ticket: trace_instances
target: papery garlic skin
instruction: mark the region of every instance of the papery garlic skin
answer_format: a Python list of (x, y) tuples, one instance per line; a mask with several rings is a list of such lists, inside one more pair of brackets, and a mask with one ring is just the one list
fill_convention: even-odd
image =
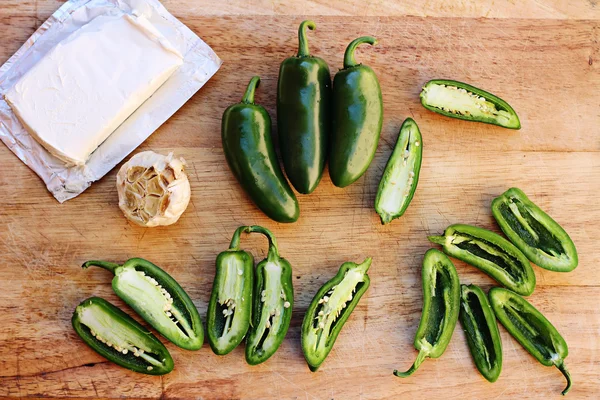
[(166, 156), (150, 151), (145, 151), (135, 155), (121, 167), (117, 175), (117, 188), (119, 199), (119, 206), (127, 218), (139, 225), (145, 227), (166, 226), (177, 222), (189, 204), (191, 193), (191, 189), (187, 175), (184, 170), (185, 162), (182, 158), (176, 159), (171, 152)]

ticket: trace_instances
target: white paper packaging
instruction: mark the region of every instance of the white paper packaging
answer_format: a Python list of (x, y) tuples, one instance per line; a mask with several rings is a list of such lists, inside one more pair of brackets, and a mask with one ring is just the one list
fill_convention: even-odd
[[(40, 177), (57, 200), (61, 203), (78, 195), (108, 172), (146, 139), (212, 77), (222, 62), (209, 46), (165, 9), (158, 0), (69, 0), (60, 7), (25, 43), (0, 69), (0, 138), (10, 150), (14, 153)], [(61, 40), (96, 17), (106, 13), (111, 14), (128, 13), (144, 14), (184, 57), (184, 64), (147, 100), (98, 147), (84, 166), (67, 167), (64, 162), (53, 156), (34, 139), (20, 123), (4, 99), (4, 93), (30, 68)]]

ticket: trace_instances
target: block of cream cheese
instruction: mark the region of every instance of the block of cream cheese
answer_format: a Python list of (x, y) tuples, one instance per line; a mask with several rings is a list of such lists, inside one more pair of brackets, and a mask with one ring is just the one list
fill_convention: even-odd
[(114, 15), (100, 15), (59, 43), (17, 81), (15, 85), (6, 92), (5, 99), (28, 132), (51, 153), (69, 164), (83, 165), (95, 149), (124, 121), (158, 89), (183, 62), (183, 57), (145, 17), (126, 14)]

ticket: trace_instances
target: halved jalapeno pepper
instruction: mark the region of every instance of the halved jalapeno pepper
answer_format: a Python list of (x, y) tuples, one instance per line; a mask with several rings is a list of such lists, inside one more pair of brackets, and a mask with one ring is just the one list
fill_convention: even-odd
[(375, 210), (380, 216), (382, 224), (386, 224), (403, 215), (410, 203), (414, 195), (418, 182), (421, 164), (423, 143), (420, 131), (415, 121), (408, 117), (402, 125), (395, 147), (388, 161), (379, 185), (375, 203)]
[(492, 203), (492, 212), (501, 229), (516, 247), (520, 249), (530, 261), (543, 268), (559, 272), (570, 272), (578, 266), (578, 255), (574, 244), (569, 236), (562, 227), (528, 198), (523, 191), (517, 188), (511, 188), (502, 195), (494, 199)]
[(267, 237), (269, 241), (268, 256), (257, 265), (256, 269), (252, 323), (246, 341), (245, 356), (248, 364), (255, 365), (264, 362), (275, 353), (283, 341), (288, 330), (292, 316), (294, 297), (292, 281), (292, 268), (287, 260), (279, 256), (276, 238), (268, 229), (258, 226), (251, 226), (248, 232), (256, 232), (261, 233)]
[(488, 92), (458, 81), (436, 79), (428, 82), (424, 85), (420, 96), (422, 105), (429, 110), (450, 117), (470, 121), (481, 122), (500, 126), (511, 129), (520, 129), (520, 121), (515, 111), (507, 102)]
[(163, 270), (149, 261), (139, 258), (131, 258), (122, 265), (104, 261), (93, 260), (85, 262), (82, 267), (98, 266), (107, 270), (114, 274), (112, 285), (114, 292), (130, 306), (147, 322), (162, 335), (170, 341), (180, 347), (189, 350), (197, 350), (202, 347), (204, 336), (203, 326), (198, 311), (190, 298), (180, 285), (168, 274)]
[(216, 260), (216, 273), (207, 312), (207, 334), (209, 343), (214, 353), (220, 355), (227, 354), (240, 344), (247, 332), (250, 324), (253, 290), (254, 262), (251, 254), (239, 249), (240, 236), (242, 232), (249, 232), (250, 226), (241, 226), (234, 233), (229, 249), (219, 254)]
[(173, 360), (165, 346), (149, 331), (128, 315), (104, 299), (96, 297), (91, 297), (80, 303), (76, 308), (72, 317), (72, 325), (74, 329), (86, 344), (99, 354), (118, 365), (136, 372), (153, 375), (162, 375), (171, 372), (174, 366)]
[(441, 245), (445, 253), (478, 268), (504, 286), (522, 295), (530, 295), (535, 288), (536, 278), (530, 263), (520, 250), (507, 240), (495, 233), (484, 229), (468, 225), (454, 224), (445, 229), (444, 236), (428, 236), (430, 241)]
[(401, 377), (407, 377), (413, 374), (426, 358), (438, 358), (444, 353), (451, 339), (459, 315), (460, 293), (460, 285), (458, 275), (453, 264), (446, 255), (436, 249), (429, 249), (425, 254), (422, 269), (423, 304), (421, 319), (414, 340), (414, 346), (419, 352), (413, 365), (406, 372), (394, 371), (394, 375)]
[(360, 264), (349, 262), (343, 263), (336, 275), (319, 289), (306, 312), (303, 321), (301, 333), (302, 350), (311, 371), (316, 371), (331, 351), (343, 326), (363, 295), (369, 287), (370, 279), (367, 273), (373, 259), (367, 258)]

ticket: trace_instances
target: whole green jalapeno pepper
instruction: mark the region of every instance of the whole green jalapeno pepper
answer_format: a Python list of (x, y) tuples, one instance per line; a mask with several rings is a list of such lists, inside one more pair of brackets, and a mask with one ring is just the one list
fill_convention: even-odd
[(222, 145), (229, 166), (236, 178), (254, 202), (267, 216), (276, 221), (288, 223), (297, 221), (299, 214), (299, 206), (296, 198), (282, 172), (277, 159), (271, 136), (271, 120), (267, 111), (261, 106), (254, 103), (254, 92), (261, 78), (255, 76), (251, 80), (240, 103), (232, 105), (225, 110), (222, 119)]
[(104, 261), (94, 260), (87, 261), (82, 265), (83, 269), (93, 266), (101, 267), (113, 273), (112, 287), (115, 293), (131, 307), (148, 323), (162, 335), (177, 346), (189, 350), (197, 350), (201, 348), (204, 340), (204, 329), (198, 311), (189, 296), (173, 278), (163, 270), (149, 261), (139, 258), (128, 259), (123, 265)]
[(492, 94), (462, 82), (447, 80), (436, 79), (428, 82), (424, 85), (420, 96), (422, 105), (427, 109), (448, 117), (471, 121), (487, 123), (511, 129), (520, 129), (520, 121), (515, 111), (507, 102)]
[(461, 307), (459, 317), (462, 326), (466, 336), (468, 345), (473, 359), (477, 368), (484, 377), (490, 382), (495, 382), (498, 378), (501, 372), (502, 364), (502, 345), (495, 315), (491, 307), (486, 294), (481, 288), (475, 285), (461, 285)]
[(520, 250), (507, 240), (495, 233), (484, 229), (468, 225), (457, 224), (447, 227), (443, 236), (429, 236), (428, 238), (431, 242), (442, 245), (444, 252), (449, 255), (476, 267), (504, 286), (522, 295), (528, 296), (535, 290), (536, 278), (530, 263)]
[(72, 325), (75, 331), (88, 346), (102, 356), (120, 366), (136, 372), (153, 375), (163, 375), (172, 371), (174, 366), (173, 359), (163, 344), (149, 331), (128, 315), (112, 304), (101, 298), (91, 297), (81, 302), (76, 308), (72, 317)]
[(406, 372), (394, 371), (394, 375), (401, 377), (407, 377), (413, 374), (426, 358), (438, 358), (444, 353), (450, 341), (458, 319), (460, 303), (460, 285), (458, 275), (453, 264), (446, 255), (436, 249), (429, 249), (425, 254), (422, 269), (423, 306), (421, 319), (414, 340), (414, 346), (419, 352), (415, 362)]
[(526, 196), (524, 192), (517, 188), (511, 188), (502, 195), (494, 199), (492, 203), (492, 212), (501, 229), (516, 247), (520, 249), (527, 258), (535, 264), (546, 269), (559, 272), (570, 272), (578, 266), (578, 255), (574, 244), (565, 230)]
[(365, 36), (356, 39), (349, 44), (345, 52), (343, 68), (335, 75), (333, 85), (333, 108), (332, 135), (329, 162), (329, 171), (331, 179), (335, 186), (345, 187), (351, 184), (361, 177), (368, 168), (375, 154), (379, 141), (383, 118), (383, 104), (380, 86), (376, 75), (370, 67), (356, 62), (354, 54), (356, 47), (362, 43), (377, 44), (376, 38)]
[(320, 182), (326, 161), (327, 143), (330, 127), (331, 115), (331, 81), (330, 72), (327, 64), (323, 59), (310, 55), (306, 35), (306, 28), (313, 30), (316, 26), (314, 22), (306, 20), (301, 23), (298, 31), (299, 45), (297, 56), (285, 59), (280, 66), (277, 93), (277, 120), (279, 136), (279, 145), (287, 177), (298, 192), (305, 194), (311, 193)]
[(251, 254), (239, 249), (240, 236), (242, 232), (248, 233), (251, 227), (241, 226), (235, 232), (232, 238), (229, 249), (219, 254), (216, 260), (216, 273), (207, 312), (207, 334), (209, 343), (214, 353), (220, 355), (224, 355), (230, 352), (242, 342), (249, 328), (252, 309), (254, 266), (254, 261)]
[(546, 366), (556, 366), (566, 378), (568, 384), (561, 394), (566, 395), (572, 385), (570, 374), (565, 365), (564, 360), (568, 355), (568, 347), (564, 339), (555, 328), (537, 309), (521, 296), (503, 288), (492, 288), (489, 294), (492, 307), (498, 319), (510, 334), (533, 356), (542, 364)]
[(410, 203), (416, 190), (421, 166), (423, 142), (419, 128), (413, 119), (407, 118), (401, 127), (395, 147), (388, 161), (380, 182), (375, 202), (375, 210), (379, 214), (382, 224), (386, 224), (403, 215)]
[(251, 226), (249, 232), (263, 233), (269, 240), (268, 256), (257, 265), (255, 275), (254, 300), (252, 322), (246, 341), (245, 356), (248, 364), (254, 365), (264, 362), (275, 353), (285, 338), (291, 321), (294, 298), (292, 279), (292, 267), (285, 258), (280, 258), (276, 238), (268, 229), (258, 226)]
[(367, 273), (373, 259), (367, 258), (360, 264), (349, 262), (342, 264), (337, 274), (319, 289), (308, 308), (304, 317), (301, 332), (301, 343), (304, 356), (311, 371), (316, 371), (325, 360), (332, 349), (339, 334), (345, 323), (363, 295), (369, 287), (370, 279)]

